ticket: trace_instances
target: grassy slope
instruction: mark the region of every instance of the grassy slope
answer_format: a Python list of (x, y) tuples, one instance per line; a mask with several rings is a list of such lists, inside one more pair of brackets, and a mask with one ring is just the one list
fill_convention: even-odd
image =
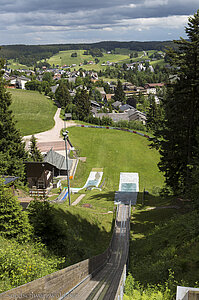
[[(75, 69), (80, 69), (79, 64), (84, 62), (84, 60), (88, 61), (92, 61), (96, 60), (90, 55), (83, 55), (84, 50), (70, 50), (66, 51), (61, 51), (57, 54), (51, 57), (48, 61), (51, 65), (59, 65), (59, 66), (76, 64)], [(101, 64), (108, 61), (113, 62), (118, 62), (128, 58), (128, 55), (114, 54), (116, 55), (110, 54), (105, 54), (103, 55), (105, 56), (97, 58), (100, 60), (99, 64), (87, 65), (82, 66), (84, 69), (89, 70), (95, 69), (97, 71), (106, 67), (102, 66), (101, 65)], [(71, 57), (72, 52), (73, 53), (75, 52), (77, 53), (77, 57)]]
[[(174, 273), (174, 279), (170, 280), (169, 285), (172, 297), (166, 297), (162, 299), (174, 299), (177, 285), (199, 287), (198, 282), (199, 272), (198, 268), (199, 260), (198, 254), (199, 248), (198, 214), (194, 212), (190, 212), (185, 209), (174, 209), (170, 208), (150, 210), (146, 210), (146, 207), (138, 208), (133, 212), (131, 223), (130, 261), (129, 270), (137, 282), (146, 287), (148, 283), (154, 285), (161, 284), (165, 290), (165, 284), (169, 277), (169, 269)], [(150, 198), (152, 197), (148, 197), (147, 205), (156, 206), (155, 201), (160, 205), (159, 199), (152, 199), (152, 204)], [(136, 298), (134, 295), (133, 299), (145, 299), (144, 297)], [(139, 288), (135, 288), (138, 293)]]
[(52, 101), (48, 99), (44, 96), (39, 93), (34, 91), (16, 90), (8, 90), (11, 94), (12, 98), (12, 102), (11, 109), (17, 121), (17, 128), (21, 130), (22, 135), (28, 135), (44, 131), (51, 129), (54, 125), (54, 120), (53, 118), (57, 108)]
[(51, 253), (44, 247), (39, 244), (34, 243), (30, 244), (19, 244), (14, 240), (7, 240), (0, 236), (0, 262), (1, 260), (0, 269), (0, 293), (7, 290), (17, 286), (33, 280), (36, 278), (42, 277), (50, 273), (54, 272), (58, 270), (63, 260), (57, 257)]
[(162, 187), (163, 181), (162, 175), (158, 172), (157, 163), (159, 159), (158, 153), (154, 150), (148, 148), (149, 143), (147, 139), (135, 134), (113, 130), (100, 129), (84, 128), (73, 127), (69, 129), (69, 135), (73, 145), (80, 150), (80, 156), (86, 156), (87, 160), (86, 163), (82, 163), (80, 169), (78, 167), (76, 179), (73, 185), (79, 187), (83, 186), (92, 168), (104, 168), (104, 178), (106, 178), (106, 189), (111, 190), (117, 190), (119, 185), (119, 178), (120, 172), (138, 172), (140, 179), (140, 190), (143, 190), (144, 186), (147, 190), (152, 191), (157, 186)]
[(25, 65), (23, 65), (11, 59), (7, 61), (9, 62), (8, 63), (7, 67), (13, 69), (11, 70), (24, 69), (33, 69), (29, 67), (28, 67)]

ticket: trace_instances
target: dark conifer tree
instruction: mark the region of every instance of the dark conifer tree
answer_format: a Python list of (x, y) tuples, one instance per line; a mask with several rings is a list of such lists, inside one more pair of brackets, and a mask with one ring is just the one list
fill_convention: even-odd
[(74, 103), (76, 106), (76, 114), (79, 120), (83, 120), (89, 116), (90, 112), (90, 104), (89, 95), (85, 89), (81, 89), (83, 90), (78, 90), (76, 95), (74, 99)]
[[(18, 176), (22, 179), (24, 179), (24, 168), (23, 161), (27, 156), (24, 143), (22, 142), (22, 138), (19, 131), (16, 128), (15, 123), (12, 112), (10, 109), (11, 102), (11, 98), (10, 94), (6, 91), (4, 82), (3, 77), (3, 71), (0, 74), (0, 174), (5, 175), (13, 175)], [(4, 65), (4, 61), (0, 59), (0, 71)]]
[(56, 90), (55, 95), (56, 100), (59, 102), (62, 107), (66, 107), (71, 101), (71, 97), (69, 91), (67, 87), (67, 84), (65, 82), (61, 81), (59, 86)]
[(43, 157), (40, 151), (37, 147), (36, 139), (34, 135), (33, 134), (30, 140), (30, 149), (29, 153), (30, 152), (29, 156), (31, 161), (40, 162), (44, 161), (43, 160)]
[(125, 100), (125, 93), (124, 93), (121, 81), (119, 80), (117, 84), (116, 90), (115, 91), (114, 100), (117, 101), (121, 102), (125, 102), (126, 98)]
[(199, 123), (199, 9), (195, 15), (189, 18), (188, 26), (186, 28), (186, 32), (188, 36), (189, 40), (181, 39), (175, 42), (178, 46), (178, 50), (170, 50), (168, 53), (169, 62), (173, 65), (174, 74), (177, 75), (175, 83), (169, 84), (167, 87), (167, 93), (166, 97), (163, 101), (165, 112), (165, 118), (162, 129), (155, 134), (157, 138), (161, 137), (160, 149), (161, 159), (159, 165), (160, 170), (164, 172), (167, 186), (176, 194), (183, 194), (188, 192), (192, 181), (192, 168), (195, 150), (198, 146), (196, 137), (197, 127)]
[(159, 131), (162, 126), (162, 122), (164, 118), (164, 112), (162, 107), (162, 103), (160, 101), (158, 104), (156, 103), (154, 95), (153, 94), (150, 98), (150, 104), (149, 108), (147, 112), (147, 129), (153, 132), (154, 133), (156, 133), (156, 131)]

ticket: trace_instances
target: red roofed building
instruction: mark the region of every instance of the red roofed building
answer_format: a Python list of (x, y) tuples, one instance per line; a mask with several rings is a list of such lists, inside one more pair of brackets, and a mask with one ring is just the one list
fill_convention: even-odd
[(151, 94), (156, 94), (156, 90), (157, 88), (161, 88), (166, 84), (162, 83), (147, 83), (147, 85), (146, 83), (144, 87), (147, 91), (147, 94), (153, 93)]

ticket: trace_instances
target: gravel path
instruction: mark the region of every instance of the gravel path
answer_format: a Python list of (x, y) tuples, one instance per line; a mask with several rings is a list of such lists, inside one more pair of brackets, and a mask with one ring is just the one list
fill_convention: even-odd
[(84, 198), (85, 194), (81, 194), (72, 204), (72, 206), (75, 206), (76, 205)]
[[(58, 108), (56, 112), (54, 117), (55, 125), (53, 128), (47, 131), (35, 134), (34, 136), (36, 137), (37, 141), (38, 148), (42, 151), (48, 151), (52, 146), (55, 151), (56, 145), (59, 145), (59, 149), (56, 150), (60, 150), (64, 149), (64, 144), (63, 139), (60, 134), (61, 129), (65, 127), (64, 126), (68, 127), (76, 125), (76, 124), (73, 120), (64, 122), (59, 116), (60, 116), (61, 108)], [(23, 139), (24, 140), (26, 144), (26, 148), (28, 148), (30, 141), (30, 139), (32, 135), (27, 135), (29, 136), (24, 136)]]

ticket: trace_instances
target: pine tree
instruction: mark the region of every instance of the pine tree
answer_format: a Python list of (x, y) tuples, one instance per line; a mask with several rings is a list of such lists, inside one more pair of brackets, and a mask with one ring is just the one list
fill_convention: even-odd
[(29, 153), (30, 152), (29, 156), (31, 161), (40, 162), (44, 161), (43, 160), (43, 157), (40, 151), (37, 147), (36, 139), (34, 135), (33, 134), (30, 140), (30, 149)]
[(22, 211), (22, 208), (11, 190), (4, 185), (3, 180), (0, 180), (0, 234), (6, 237), (7, 238), (15, 238), (20, 241), (26, 241), (29, 237), (31, 230), (26, 213)]
[[(16, 129), (16, 125), (14, 120), (13, 115), (10, 109), (11, 102), (11, 98), (10, 94), (6, 91), (4, 82), (3, 77), (3, 72), (1, 72), (0, 77), (0, 159), (0, 174), (5, 175), (13, 175), (18, 176), (22, 179), (24, 179), (24, 168), (23, 161), (26, 157), (25, 146), (23, 142), (22, 143), (22, 138), (19, 131)], [(4, 61), (0, 59), (0, 69), (2, 69), (4, 65)]]
[(74, 99), (74, 103), (76, 106), (76, 113), (79, 120), (83, 120), (89, 116), (90, 112), (90, 104), (89, 95), (85, 89), (80, 90), (82, 91), (79, 90), (76, 95)]
[(163, 124), (163, 128), (156, 133), (156, 138), (161, 137), (160, 148), (161, 159), (159, 165), (160, 170), (164, 172), (167, 186), (176, 194), (183, 194), (188, 192), (192, 181), (192, 167), (195, 149), (199, 146), (198, 145), (196, 138), (197, 127), (199, 123), (199, 39), (199, 9), (195, 15), (189, 18), (188, 26), (186, 30), (189, 40), (181, 39), (175, 42), (178, 46), (178, 50), (169, 50), (168, 55), (170, 62), (173, 66), (174, 71), (177, 76), (176, 82), (167, 86), (167, 93), (166, 97), (163, 101), (165, 112), (165, 119)]
[[(147, 122), (146, 126), (149, 131), (151, 131), (155, 136), (157, 132), (159, 132), (162, 127), (162, 125), (164, 118), (164, 110), (162, 101), (162, 97), (160, 98), (158, 103), (156, 103), (155, 96), (151, 94), (149, 98), (150, 104), (150, 105), (147, 111)], [(163, 96), (163, 95), (164, 94), (160, 95)], [(156, 142), (158, 142), (157, 140)]]
[(71, 101), (71, 97), (69, 91), (67, 87), (67, 84), (63, 81), (61, 81), (59, 86), (56, 90), (55, 95), (56, 100), (60, 103), (61, 106), (65, 108)]
[(117, 84), (117, 86), (115, 92), (114, 99), (115, 101), (124, 102), (126, 101), (125, 97), (125, 93), (124, 93), (121, 81), (119, 80)]

